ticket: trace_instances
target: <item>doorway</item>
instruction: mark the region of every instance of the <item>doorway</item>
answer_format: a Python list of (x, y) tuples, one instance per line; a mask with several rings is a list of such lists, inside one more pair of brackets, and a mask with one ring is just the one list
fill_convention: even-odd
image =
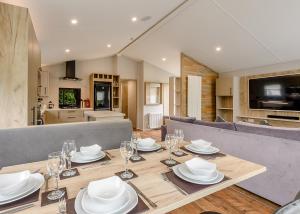
[(133, 128), (136, 128), (137, 110), (137, 81), (135, 80), (121, 80), (121, 112), (125, 114), (125, 118), (127, 118), (131, 120)]

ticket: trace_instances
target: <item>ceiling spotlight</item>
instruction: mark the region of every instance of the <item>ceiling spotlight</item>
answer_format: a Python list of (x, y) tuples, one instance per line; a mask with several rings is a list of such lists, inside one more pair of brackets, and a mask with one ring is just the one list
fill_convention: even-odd
[(65, 52), (68, 53), (70, 52), (70, 49), (66, 49)]
[(76, 19), (72, 19), (71, 22), (71, 24), (76, 25), (78, 22), (78, 20)]
[(107, 44), (107, 48), (111, 48), (111, 44)]
[(214, 49), (218, 52), (220, 52), (222, 49), (222, 47), (218, 46)]
[(167, 59), (166, 58), (162, 58), (162, 61), (166, 61)]
[(136, 22), (137, 21), (137, 17), (132, 17), (131, 20), (132, 22)]

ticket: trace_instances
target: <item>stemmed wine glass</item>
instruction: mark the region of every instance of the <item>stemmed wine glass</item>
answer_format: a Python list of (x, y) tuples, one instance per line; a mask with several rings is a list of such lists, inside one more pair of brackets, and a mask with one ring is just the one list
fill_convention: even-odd
[(66, 161), (67, 166), (67, 170), (63, 172), (63, 176), (67, 177), (74, 176), (76, 173), (76, 171), (72, 169), (71, 168), (71, 160), (72, 156), (76, 151), (76, 145), (74, 140), (68, 140), (64, 142), (62, 149), (62, 153)]
[(121, 143), (120, 148), (120, 152), (122, 157), (124, 158), (125, 162), (125, 170), (120, 176), (125, 179), (129, 179), (133, 177), (133, 173), (129, 172), (127, 167), (128, 163), (128, 161), (133, 154), (133, 147), (131, 141), (125, 141)]
[(169, 158), (164, 162), (167, 164), (171, 165), (176, 164), (176, 161), (172, 159), (172, 152), (175, 146), (176, 146), (177, 140), (174, 135), (168, 134), (167, 133), (165, 140), (165, 145), (169, 152)]
[(65, 192), (59, 189), (58, 188), (58, 181), (60, 173), (64, 170), (65, 166), (65, 163), (64, 158), (62, 154), (62, 152), (53, 152), (48, 155), (47, 167), (48, 173), (51, 176), (55, 178), (56, 182), (56, 186), (55, 190), (54, 190), (47, 195), (47, 198), (50, 200), (56, 200), (61, 198), (65, 193)]
[(180, 149), (180, 147), (182, 143), (184, 138), (184, 134), (182, 129), (175, 129), (174, 134), (177, 139), (177, 144), (176, 151), (174, 153), (179, 156), (183, 155), (184, 154)]
[(141, 159), (141, 156), (139, 156), (138, 151), (138, 140), (141, 139), (140, 134), (136, 132), (134, 133), (132, 133), (131, 141), (134, 148), (134, 153), (131, 158), (132, 160), (137, 161)]

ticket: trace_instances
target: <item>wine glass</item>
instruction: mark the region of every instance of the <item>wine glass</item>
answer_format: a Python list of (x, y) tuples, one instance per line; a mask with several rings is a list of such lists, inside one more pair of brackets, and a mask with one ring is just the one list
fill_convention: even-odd
[(64, 173), (63, 171), (63, 176), (67, 177), (74, 176), (76, 173), (76, 171), (72, 169), (71, 168), (71, 160), (72, 156), (76, 151), (76, 145), (74, 140), (68, 140), (64, 142), (62, 149), (62, 153), (66, 161), (67, 167), (67, 169)]
[(184, 134), (182, 129), (175, 129), (174, 134), (177, 140), (177, 144), (176, 151), (174, 153), (179, 156), (183, 155), (184, 154), (180, 149), (180, 147), (182, 143), (184, 138)]
[(47, 198), (50, 200), (56, 200), (64, 196), (65, 192), (59, 189), (58, 188), (58, 180), (60, 173), (64, 170), (65, 166), (65, 163), (64, 158), (62, 154), (62, 152), (53, 152), (48, 155), (47, 167), (48, 173), (51, 176), (55, 178), (56, 182), (56, 186), (55, 190), (54, 190), (47, 195)]
[(176, 145), (177, 140), (176, 140), (175, 136), (171, 134), (167, 134), (165, 140), (165, 147), (168, 149), (169, 153), (169, 158), (166, 160), (165, 161), (166, 164), (172, 165), (176, 164), (176, 161), (172, 159), (172, 152), (174, 148)]
[(132, 134), (131, 141), (134, 148), (134, 153), (131, 158), (132, 160), (137, 161), (141, 159), (141, 156), (138, 155), (138, 140), (141, 139), (140, 134), (137, 132), (133, 133)]
[(127, 167), (129, 158), (133, 155), (133, 147), (131, 141), (125, 141), (121, 143), (120, 148), (120, 152), (122, 157), (124, 158), (125, 162), (125, 170), (120, 176), (125, 179), (129, 179), (133, 177), (133, 173), (129, 172)]

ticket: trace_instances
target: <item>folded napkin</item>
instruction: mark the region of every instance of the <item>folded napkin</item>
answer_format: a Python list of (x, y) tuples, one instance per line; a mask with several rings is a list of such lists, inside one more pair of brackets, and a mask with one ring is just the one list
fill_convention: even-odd
[(97, 144), (95, 144), (91, 146), (81, 147), (80, 148), (80, 152), (84, 155), (91, 156), (99, 154), (99, 153), (102, 149), (102, 147)]
[(191, 142), (193, 146), (201, 148), (206, 148), (210, 147), (212, 143), (202, 139), (197, 139), (199, 140), (192, 140)]
[(213, 175), (213, 174), (216, 170), (216, 164), (212, 163), (200, 158), (193, 158), (193, 159), (186, 161), (185, 164), (190, 171), (194, 174), (197, 175), (205, 176), (209, 177)]
[(143, 147), (152, 147), (153, 145), (156, 141), (154, 139), (150, 138), (147, 138), (143, 139), (139, 139), (138, 142), (138, 146)]
[(0, 194), (5, 195), (14, 193), (25, 185), (30, 176), (30, 171), (28, 170), (19, 172), (15, 173), (5, 174), (0, 174)]

